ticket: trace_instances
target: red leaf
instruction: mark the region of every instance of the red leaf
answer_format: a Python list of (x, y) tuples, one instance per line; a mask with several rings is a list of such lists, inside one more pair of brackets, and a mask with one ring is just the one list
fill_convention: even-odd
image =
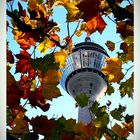
[(51, 135), (53, 131), (56, 126), (55, 121), (51, 119), (52, 120), (47, 120), (49, 119), (45, 116), (37, 116), (36, 118), (32, 118), (30, 122), (30, 123), (33, 127), (33, 131), (36, 133), (42, 134), (42, 135), (46, 136), (50, 136)]
[(15, 108), (19, 105), (20, 101), (20, 99), (23, 95), (24, 92), (23, 91), (16, 81), (15, 80), (13, 76), (8, 72), (7, 75), (7, 105), (12, 108), (14, 107)]
[(20, 53), (21, 54), (16, 54), (16, 58), (21, 59), (29, 59), (30, 58), (30, 54), (26, 51), (25, 50), (21, 50)]
[(82, 13), (83, 11), (83, 14), (81, 18), (82, 18), (86, 21), (92, 20), (90, 19), (98, 15), (98, 14), (100, 10), (100, 6), (99, 8), (100, 2), (100, 0), (83, 0), (77, 5), (76, 5), (79, 9)]
[(30, 69), (28, 72), (29, 79), (30, 78), (34, 78), (35, 76), (35, 70), (34, 69)]
[(105, 21), (103, 19), (99, 14), (98, 16), (94, 17), (86, 23), (87, 27), (88, 33), (90, 36), (93, 32), (98, 31), (100, 32), (98, 33), (102, 33), (102, 32), (104, 29), (106, 25)]
[(7, 49), (7, 62), (12, 63), (14, 63), (14, 58), (12, 54), (12, 51)]
[(16, 64), (16, 72), (14, 73), (18, 73), (19, 72), (25, 74), (23, 73), (27, 73), (27, 72), (31, 67), (31, 65), (30, 65), (28, 60), (24, 60), (23, 59), (19, 60)]

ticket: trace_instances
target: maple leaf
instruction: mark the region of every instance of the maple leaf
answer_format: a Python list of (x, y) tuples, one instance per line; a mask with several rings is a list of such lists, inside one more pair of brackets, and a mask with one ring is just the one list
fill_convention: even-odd
[(38, 106), (38, 107), (44, 111), (48, 111), (49, 107), (50, 109), (50, 104), (48, 103), (46, 103), (46, 99), (42, 96), (42, 87), (41, 86), (37, 88), (36, 89), (33, 93), (33, 91), (27, 91), (27, 95), (26, 95), (29, 100), (30, 104), (34, 107)]
[(100, 15), (98, 15), (92, 18), (92, 19), (87, 21), (86, 23), (87, 29), (88, 34), (90, 35), (97, 30), (99, 33), (102, 33), (106, 25), (105, 21), (103, 19)]
[(126, 137), (128, 137), (130, 133), (129, 132), (127, 129), (123, 128), (119, 125), (117, 123), (112, 127), (112, 131), (116, 134), (121, 138)]
[(72, 3), (65, 3), (64, 6), (67, 11), (68, 11), (66, 19), (67, 19), (67, 22), (73, 22), (77, 20), (81, 17), (82, 13), (81, 12), (76, 5), (78, 3), (74, 2), (70, 2)]
[(56, 63), (55, 60), (53, 53), (51, 53), (46, 55), (42, 58), (38, 58), (34, 59), (31, 60), (32, 69), (33, 68), (36, 70), (40, 70), (42, 74), (45, 74), (46, 73), (48, 69), (57, 70), (59, 67), (59, 63)]
[(23, 59), (22, 59), (16, 62), (16, 69), (15, 73), (23, 73), (23, 74), (27, 73), (27, 72), (31, 67), (30, 62), (29, 64), (29, 60)]
[(36, 117), (31, 119), (30, 124), (32, 125), (33, 129), (34, 132), (38, 134), (38, 133), (43, 135), (46, 136), (50, 136), (55, 128), (56, 126), (55, 121), (51, 119), (52, 120), (47, 120), (49, 119), (45, 116), (41, 115), (42, 116), (38, 116)]
[(133, 97), (133, 93), (134, 89), (133, 88), (134, 84), (133, 86), (134, 82), (133, 84), (134, 79), (134, 75), (132, 74), (130, 78), (124, 82), (121, 82), (120, 85), (119, 89), (120, 91), (121, 97), (125, 97), (123, 96), (127, 95), (132, 98)]
[(14, 120), (15, 126), (11, 129), (13, 130), (8, 130), (12, 133), (14, 134), (12, 135), (16, 134), (14, 135), (18, 134), (16, 135), (20, 134), (24, 134), (29, 132), (28, 123), (26, 120), (20, 119), (16, 119)]
[(110, 112), (111, 116), (115, 119), (121, 121), (123, 116), (122, 114), (126, 109), (127, 108), (121, 105), (119, 105), (119, 108), (116, 108)]
[(98, 130), (98, 128), (96, 128), (94, 124), (90, 123), (91, 124), (86, 125), (81, 122), (80, 122), (76, 124), (74, 128), (75, 132), (79, 134), (79, 137), (76, 137), (80, 139), (81, 138), (85, 140), (89, 139), (92, 137), (90, 136), (95, 136)]
[[(53, 33), (55, 34), (51, 34), (51, 38), (56, 41), (60, 41), (60, 38), (57, 34)], [(51, 42), (51, 46), (54, 47), (56, 45), (52, 40)]]
[(118, 59), (119, 57), (122, 61), (126, 62), (130, 61), (134, 61), (134, 54), (133, 56), (134, 52), (134, 44), (127, 45), (123, 44), (122, 46), (121, 44), (121, 48), (123, 51), (123, 53), (118, 53)]
[(51, 49), (51, 42), (49, 38), (47, 37), (44, 41), (39, 44), (37, 48), (41, 53), (46, 53), (47, 52), (50, 47)]
[(123, 38), (126, 38), (128, 36), (133, 36), (134, 32), (133, 34), (133, 29), (134, 31), (132, 24), (131, 26), (131, 21), (129, 24), (129, 21), (120, 21), (122, 22), (117, 22), (117, 33), (120, 33)]
[(43, 79), (39, 78), (41, 79), (42, 88), (43, 86), (42, 93), (43, 97), (50, 100), (53, 98), (59, 97), (61, 95), (59, 89), (58, 90), (57, 86), (59, 83), (59, 81), (61, 77), (61, 72), (59, 72), (55, 70), (48, 70), (45, 75)]
[(65, 66), (65, 64), (67, 56), (67, 52), (64, 50), (62, 48), (60, 52), (55, 52), (54, 54), (55, 62), (58, 63), (59, 63), (59, 67), (62, 68), (66, 67)]
[(106, 74), (110, 77), (107, 79), (111, 82), (120, 82), (120, 79), (121, 81), (124, 75), (121, 70), (122, 68), (122, 61), (118, 58), (106, 58), (107, 65), (103, 67), (101, 71), (105, 74)]
[(76, 96), (75, 100), (76, 100), (79, 106), (84, 107), (88, 105), (88, 101), (89, 97), (84, 93), (83, 93), (78, 96)]
[(12, 54), (12, 51), (8, 49), (7, 50), (7, 62), (12, 63), (14, 63), (14, 58)]
[(86, 22), (90, 20), (94, 17), (97, 16), (100, 10), (99, 4), (100, 6), (100, 0), (83, 0), (78, 4), (76, 5), (83, 14), (83, 15), (80, 17), (84, 19), (85, 22), (86, 20)]
[(7, 105), (12, 108), (12, 107), (17, 108), (18, 104), (19, 106), (20, 100), (20, 99), (23, 95), (23, 90), (22, 89), (15, 80), (14, 77), (9, 73), (11, 72), (7, 72)]
[(105, 43), (109, 50), (112, 51), (115, 49), (115, 43), (111, 41), (108, 41)]

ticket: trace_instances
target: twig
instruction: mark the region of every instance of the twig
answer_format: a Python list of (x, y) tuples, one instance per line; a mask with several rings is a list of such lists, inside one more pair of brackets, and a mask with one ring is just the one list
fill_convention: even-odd
[(130, 69), (134, 67), (134, 65), (130, 66), (132, 67), (129, 67), (124, 75), (125, 76), (128, 72)]
[[(7, 125), (10, 125), (14, 120), (15, 119), (22, 109), (22, 108), (17, 112), (17, 115), (16, 113), (12, 120), (7, 123)], [(29, 99), (27, 99), (23, 106), (22, 107), (23, 107), (27, 104), (28, 100)]]
[(107, 16), (110, 20), (116, 24), (116, 22), (111, 18), (109, 18), (111, 17), (107, 15)]
[(70, 33), (69, 26), (69, 22), (67, 22), (67, 25), (68, 37), (70, 37)]
[(65, 46), (66, 46), (66, 49), (70, 41), (74, 35), (77, 30), (79, 26), (81, 21), (79, 21), (75, 29), (75, 30), (67, 42)]

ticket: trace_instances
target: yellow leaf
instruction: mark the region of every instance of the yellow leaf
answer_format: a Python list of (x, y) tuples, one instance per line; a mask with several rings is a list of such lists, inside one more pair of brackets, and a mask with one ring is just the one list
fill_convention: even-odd
[(64, 68), (65, 66), (66, 59), (67, 55), (67, 52), (64, 50), (62, 48), (60, 52), (57, 52), (54, 54), (55, 62), (61, 64), (59, 66), (60, 68)]
[(51, 49), (51, 42), (49, 38), (47, 37), (44, 41), (39, 44), (38, 49), (41, 53), (46, 53), (47, 52), (50, 47)]
[(106, 58), (107, 65), (103, 67), (101, 71), (105, 74), (107, 74), (109, 77), (108, 81), (109, 80), (111, 82), (120, 82), (120, 81), (123, 77), (124, 75), (121, 70), (122, 65), (122, 61), (120, 59), (116, 58)]
[(40, 4), (38, 7), (39, 12), (42, 12), (44, 16), (45, 18), (47, 14), (46, 10), (47, 12), (45, 5), (44, 4)]
[(67, 15), (67, 22), (72, 22), (77, 20), (81, 17), (82, 13), (78, 8), (77, 6), (76, 8), (76, 4), (78, 3), (74, 2), (68, 3), (66, 2), (64, 5), (64, 6), (68, 12)]
[(33, 92), (36, 88), (36, 80), (33, 80), (31, 84), (31, 89)]

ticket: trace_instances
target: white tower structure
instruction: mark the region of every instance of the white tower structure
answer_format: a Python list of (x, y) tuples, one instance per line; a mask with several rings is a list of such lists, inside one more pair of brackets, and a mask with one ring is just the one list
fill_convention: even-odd
[(91, 113), (89, 109), (91, 107), (95, 100), (99, 100), (99, 98), (103, 96), (105, 91), (107, 90), (107, 81), (103, 78), (105, 78), (105, 75), (100, 71), (102, 67), (106, 64), (105, 59), (107, 57), (109, 57), (105, 49), (99, 45), (90, 41), (92, 40), (88, 37), (86, 37), (84, 42), (75, 45), (75, 48), (73, 49), (73, 53), (69, 55), (67, 59), (65, 68), (64, 68), (62, 77), (60, 81), (60, 85), (74, 98), (82, 93), (84, 93), (89, 97), (88, 106), (84, 107), (83, 108), (79, 107), (78, 118), (78, 122), (82, 122), (86, 124), (90, 123), (94, 118), (94, 114)]

